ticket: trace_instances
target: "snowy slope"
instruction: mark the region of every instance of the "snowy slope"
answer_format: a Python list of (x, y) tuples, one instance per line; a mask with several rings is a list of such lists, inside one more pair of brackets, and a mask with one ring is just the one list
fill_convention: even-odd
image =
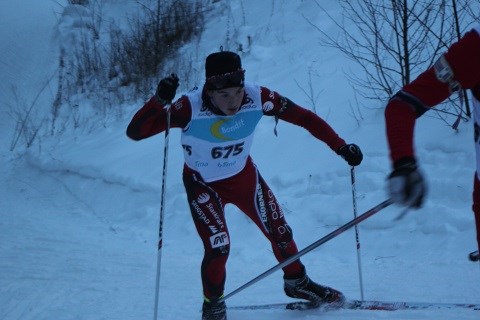
[[(44, 139), (40, 148), (33, 148), (23, 157), (8, 151), (13, 127), (3, 103), (1, 112), (2, 158), (0, 201), (0, 320), (77, 319), (147, 319), (153, 316), (163, 142), (163, 134), (141, 142), (128, 141), (123, 131), (139, 105), (129, 106), (124, 120), (88, 133), (73, 132), (54, 139)], [(398, 301), (480, 303), (480, 268), (466, 259), (467, 253), (475, 248), (475, 231), (470, 207), (474, 161), (471, 123), (462, 123), (457, 134), (442, 122), (427, 116), (421, 119), (417, 130), (418, 152), (430, 189), (425, 208), (409, 214), (399, 222), (392, 221), (401, 209), (392, 205), (363, 223), (359, 228), (365, 298)], [(222, 46), (233, 50), (239, 41), (244, 48), (243, 61), (248, 79), (278, 91), (300, 104), (310, 108), (309, 99), (299, 86), (308, 86), (310, 72), (313, 86), (320, 95), (316, 112), (329, 122), (345, 140), (359, 144), (366, 155), (363, 164), (356, 168), (358, 214), (385, 200), (385, 178), (389, 171), (381, 101), (362, 111), (363, 120), (358, 124), (351, 112), (354, 94), (343, 73), (357, 70), (356, 66), (333, 50), (318, 46), (319, 37), (305, 18), (334, 33), (334, 27), (310, 1), (232, 1), (232, 10), (210, 20), (201, 41), (183, 49), (186, 59), (193, 59), (202, 71), (204, 56)], [(274, 120), (263, 119), (257, 131), (252, 156), (283, 206), (299, 247), (304, 248), (353, 218), (350, 169), (337, 155), (302, 129), (283, 123), (278, 125), (279, 137), (273, 135)], [(173, 130), (170, 145), (160, 289), (160, 319), (199, 319), (202, 298), (200, 276), (202, 247), (190, 217), (181, 180), (182, 157), (178, 131)], [(41, 82), (55, 69), (55, 47), (59, 38), (53, 37), (59, 5), (49, 1), (24, 0), (13, 3), (2, 2), (0, 70), (3, 79), (2, 96), (12, 99), (8, 89), (12, 85), (21, 88), (27, 101), (32, 101)], [(258, 230), (235, 207), (228, 207), (227, 212), (232, 248), (228, 265), (227, 294), (276, 264), (269, 246)], [(338, 288), (351, 298), (360, 298), (354, 231), (349, 230), (302, 258), (313, 280)], [(229, 319), (479, 319), (480, 311), (462, 310), (404, 311), (393, 312), (341, 310), (324, 314), (278, 310), (243, 311), (230, 310)], [(277, 272), (228, 300), (229, 306), (291, 301), (283, 295), (281, 273)], [(44, 94), (39, 109), (47, 110), (52, 95)], [(324, 1), (332, 14), (339, 14), (335, 1)]]

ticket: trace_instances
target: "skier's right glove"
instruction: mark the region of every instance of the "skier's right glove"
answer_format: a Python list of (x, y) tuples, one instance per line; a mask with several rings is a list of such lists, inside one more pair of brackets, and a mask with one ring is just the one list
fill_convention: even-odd
[(177, 88), (178, 88), (179, 84), (179, 79), (176, 74), (172, 73), (171, 75), (161, 80), (158, 85), (156, 93), (157, 100), (162, 104), (171, 103), (175, 96)]
[(427, 189), (424, 179), (417, 166), (415, 159), (411, 158), (403, 158), (395, 162), (393, 170), (388, 177), (388, 189), (389, 195), (394, 202), (400, 205), (419, 209), (423, 204), (423, 202)]

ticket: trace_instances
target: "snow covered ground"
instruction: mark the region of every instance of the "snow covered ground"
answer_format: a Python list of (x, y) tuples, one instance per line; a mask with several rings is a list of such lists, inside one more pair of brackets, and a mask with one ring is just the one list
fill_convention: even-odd
[[(1, 126), (0, 245), (0, 320), (151, 319), (153, 314), (163, 143), (163, 134), (141, 142), (128, 141), (123, 131), (139, 105), (130, 105), (123, 120), (83, 135), (78, 130), (53, 139), (42, 138), (41, 148), (33, 148), (23, 156), (9, 151), (14, 125), (8, 106), (15, 102), (11, 88), (16, 87), (27, 104), (31, 102), (55, 69), (58, 40), (54, 31), (62, 2), (24, 0), (1, 2), (0, 21)], [(359, 226), (364, 293), (367, 300), (480, 303), (480, 265), (467, 261), (467, 253), (475, 249), (475, 229), (470, 208), (474, 165), (471, 123), (461, 123), (458, 133), (428, 115), (420, 120), (417, 131), (418, 152), (430, 189), (425, 208), (408, 214), (402, 221), (392, 221), (402, 209), (394, 206), (386, 208)], [(361, 111), (362, 119), (352, 115), (354, 93), (345, 78), (344, 71), (355, 72), (358, 68), (334, 50), (319, 46), (319, 36), (304, 17), (333, 32), (334, 27), (311, 1), (232, 1), (232, 11), (210, 21), (200, 42), (183, 50), (200, 56), (196, 62), (201, 71), (205, 55), (219, 48), (241, 42), (244, 48), (243, 61), (248, 79), (276, 90), (302, 105), (309, 107), (309, 99), (300, 87), (309, 85), (309, 73), (318, 98), (317, 113), (329, 122), (345, 140), (359, 144), (365, 155), (363, 164), (355, 169), (358, 215), (385, 200), (385, 178), (389, 171), (381, 100)], [(344, 161), (302, 129), (283, 123), (278, 125), (279, 137), (273, 135), (274, 120), (264, 119), (258, 128), (252, 156), (283, 206), (299, 247), (304, 248), (353, 218), (350, 169)], [(181, 180), (182, 157), (178, 131), (173, 130), (170, 145), (160, 287), (160, 319), (199, 319), (202, 298), (200, 276), (202, 247), (190, 217)], [(276, 264), (269, 246), (258, 230), (235, 207), (227, 207), (227, 218), (231, 234), (232, 250), (228, 265), (227, 294)], [(337, 288), (350, 298), (360, 298), (355, 235), (351, 229), (303, 257), (308, 273), (314, 280)], [(280, 310), (229, 311), (229, 319), (479, 319), (480, 311), (455, 310), (383, 311), (333, 311), (326, 314)], [(227, 300), (230, 306), (290, 301), (282, 291), (282, 273), (278, 272)], [(38, 110), (52, 102), (54, 87), (40, 96)], [(339, 13), (335, 1), (324, 1), (331, 14)], [(231, 43), (224, 43), (227, 32), (231, 38)]]

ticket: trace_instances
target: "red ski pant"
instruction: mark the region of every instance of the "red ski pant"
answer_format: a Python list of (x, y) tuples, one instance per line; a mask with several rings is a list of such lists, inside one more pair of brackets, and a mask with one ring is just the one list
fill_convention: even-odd
[(474, 177), (473, 198), (473, 202), (472, 209), (474, 214), (476, 226), (476, 232), (478, 249), (480, 250), (480, 181), (479, 181), (477, 173), (475, 173)]
[[(185, 166), (183, 174), (183, 179), (192, 216), (198, 233), (203, 243), (205, 251), (201, 267), (201, 273), (204, 296), (209, 299), (223, 296), (226, 277), (226, 270), (225, 266), (228, 258), (230, 247), (230, 237), (224, 213), (225, 205), (229, 203), (235, 205), (253, 221), (270, 242), (276, 259), (280, 262), (299, 252), (292, 236), (292, 230), (286, 221), (283, 213), (272, 191), (260, 175), (252, 160), (248, 159), (246, 166), (241, 172), (230, 178), (206, 183), (201, 177), (199, 173)], [(283, 268), (285, 278), (299, 278), (304, 274), (305, 270), (299, 259)]]

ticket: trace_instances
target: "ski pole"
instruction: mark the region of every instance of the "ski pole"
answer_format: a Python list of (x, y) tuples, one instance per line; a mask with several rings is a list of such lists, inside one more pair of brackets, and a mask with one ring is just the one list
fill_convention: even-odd
[[(360, 243), (359, 236), (358, 225), (355, 225), (356, 246), (357, 256), (357, 261), (359, 277), (360, 291), (361, 295), (361, 299), (363, 302), (364, 298), (363, 281), (361, 264)], [(352, 189), (353, 207), (353, 211), (354, 217), (356, 220), (357, 216), (356, 195), (355, 178), (355, 173), (354, 166), (352, 166), (351, 169), (351, 181)]]
[(165, 206), (166, 183), (167, 175), (168, 149), (169, 142), (170, 120), (170, 111), (171, 103), (169, 103), (164, 107), (167, 109), (166, 122), (167, 123), (165, 133), (164, 153), (162, 178), (161, 199), (160, 210), (159, 231), (158, 244), (157, 261), (156, 284), (155, 293), (154, 316), (153, 320), (157, 320), (158, 311), (159, 293), (160, 279), (161, 261), (161, 257), (163, 242), (163, 225)]
[(223, 301), (229, 298), (252, 285), (278, 270), (288, 265), (297, 260), (302, 256), (339, 235), (352, 227), (363, 221), (387, 207), (393, 203), (392, 199), (388, 199), (372, 208), (361, 215), (357, 217), (320, 239), (280, 263), (261, 274), (255, 278), (226, 295), (219, 301)]

